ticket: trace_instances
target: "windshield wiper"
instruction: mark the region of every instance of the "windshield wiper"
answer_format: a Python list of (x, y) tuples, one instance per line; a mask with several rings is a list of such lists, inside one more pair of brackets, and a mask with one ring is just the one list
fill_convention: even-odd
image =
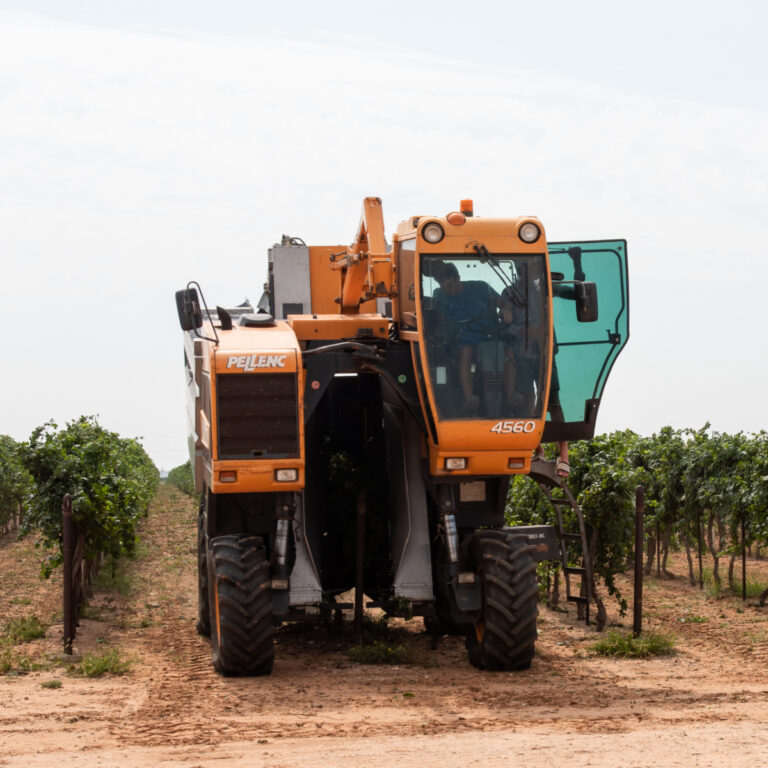
[(488, 263), (505, 286), (502, 292), (516, 307), (524, 309), (525, 319), (524, 323), (525, 333), (525, 349), (528, 350), (529, 340), (529, 312), (528, 295), (529, 291), (528, 276), (528, 263), (523, 263), (524, 275), (525, 294), (505, 275), (503, 270), (496, 259), (489, 251), (485, 245), (476, 243), (473, 248), (483, 261)]
[(475, 251), (480, 257), (482, 261), (489, 263), (497, 276), (504, 284), (510, 287), (513, 287), (511, 280), (507, 277), (493, 255), (490, 253), (485, 245), (476, 243), (473, 247)]
[(529, 295), (530, 286), (527, 261), (522, 264), (523, 275), (524, 293), (506, 277), (497, 261), (484, 245), (475, 245), (475, 249), (482, 259), (490, 264), (494, 271), (506, 285), (503, 293), (516, 307), (524, 309), (524, 328), (525, 336), (524, 345), (527, 352), (529, 347), (530, 337)]
[(475, 244), (474, 249), (483, 261), (488, 263), (505, 286), (502, 293), (508, 297), (515, 306), (522, 308), (526, 303), (526, 298), (515, 285), (506, 275), (496, 259), (488, 250), (485, 245)]

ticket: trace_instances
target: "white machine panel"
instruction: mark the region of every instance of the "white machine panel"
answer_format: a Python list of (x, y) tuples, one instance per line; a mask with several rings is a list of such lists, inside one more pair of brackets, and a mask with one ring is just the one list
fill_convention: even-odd
[(270, 265), (275, 314), (276, 319), (285, 319), (288, 314), (311, 314), (311, 295), (309, 247), (300, 245), (275, 245), (269, 251), (268, 257)]

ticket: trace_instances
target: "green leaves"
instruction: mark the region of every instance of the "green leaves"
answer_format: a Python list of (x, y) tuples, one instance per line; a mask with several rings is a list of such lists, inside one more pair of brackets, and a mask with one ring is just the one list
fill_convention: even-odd
[[(613, 580), (624, 568), (633, 548), (635, 488), (640, 484), (646, 489), (645, 522), (648, 529), (671, 533), (675, 537), (686, 535), (695, 542), (699, 522), (713, 514), (721, 527), (729, 532), (732, 545), (740, 539), (739, 531), (742, 515), (746, 521), (746, 543), (768, 540), (768, 433), (730, 435), (712, 431), (708, 423), (698, 430), (677, 430), (667, 426), (647, 438), (628, 430), (599, 436), (590, 441), (572, 443), (570, 454), (571, 472), (568, 483), (583, 511), (588, 528), (595, 533), (594, 571), (607, 586), (610, 593), (622, 602)], [(546, 503), (537, 486), (527, 478), (519, 476), (511, 482), (507, 505), (507, 517), (510, 524), (554, 523), (554, 512)], [(570, 521), (571, 529), (575, 531), (575, 521)]]
[(24, 466), (20, 451), (21, 446), (8, 436), (0, 435), (0, 527), (5, 527), (25, 509), (27, 499), (32, 490), (33, 484), (32, 479)]
[(135, 529), (141, 517), (145, 515), (158, 483), (158, 470), (137, 440), (123, 438), (102, 428), (93, 416), (83, 416), (70, 422), (61, 431), (54, 422), (48, 422), (34, 430), (28, 443), (22, 445), (20, 452), (23, 463), (34, 481), (29, 510), (24, 522), (24, 530), (38, 529), (43, 535), (43, 546), (55, 549), (55, 554), (48, 556), (42, 567), (47, 577), (61, 561), (62, 499), (67, 492), (72, 496), (73, 519), (84, 538), (86, 558), (93, 559), (101, 554), (117, 557), (134, 554), (136, 540)]
[(192, 496), (195, 496), (195, 487), (193, 474), (190, 460), (187, 460), (184, 464), (177, 466), (168, 473), (168, 482), (176, 487), (182, 492)]

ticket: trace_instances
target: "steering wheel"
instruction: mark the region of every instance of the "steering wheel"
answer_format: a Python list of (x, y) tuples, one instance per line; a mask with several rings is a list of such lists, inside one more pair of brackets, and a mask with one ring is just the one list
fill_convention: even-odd
[(495, 338), (500, 339), (508, 334), (513, 324), (512, 319), (508, 322), (504, 320), (500, 310), (495, 309), (486, 314), (480, 314), (459, 323), (459, 325), (463, 325), (470, 331), (474, 333), (486, 335)]

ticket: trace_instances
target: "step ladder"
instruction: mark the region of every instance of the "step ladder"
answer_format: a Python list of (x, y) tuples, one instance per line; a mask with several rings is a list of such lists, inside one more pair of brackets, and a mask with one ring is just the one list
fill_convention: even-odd
[[(558, 538), (561, 562), (566, 589), (567, 601), (584, 605), (586, 625), (590, 625), (590, 598), (594, 593), (594, 579), (583, 514), (564, 478), (558, 475), (556, 469), (556, 461), (546, 461), (535, 456), (531, 463), (530, 476), (539, 486), (556, 513), (556, 533)], [(568, 566), (568, 543), (580, 543), (583, 567)], [(579, 533), (565, 531), (563, 512), (563, 507), (571, 507), (578, 522)], [(572, 594), (570, 576), (579, 576), (583, 582), (585, 596)], [(552, 491), (557, 487), (564, 493), (563, 497), (553, 496)]]

